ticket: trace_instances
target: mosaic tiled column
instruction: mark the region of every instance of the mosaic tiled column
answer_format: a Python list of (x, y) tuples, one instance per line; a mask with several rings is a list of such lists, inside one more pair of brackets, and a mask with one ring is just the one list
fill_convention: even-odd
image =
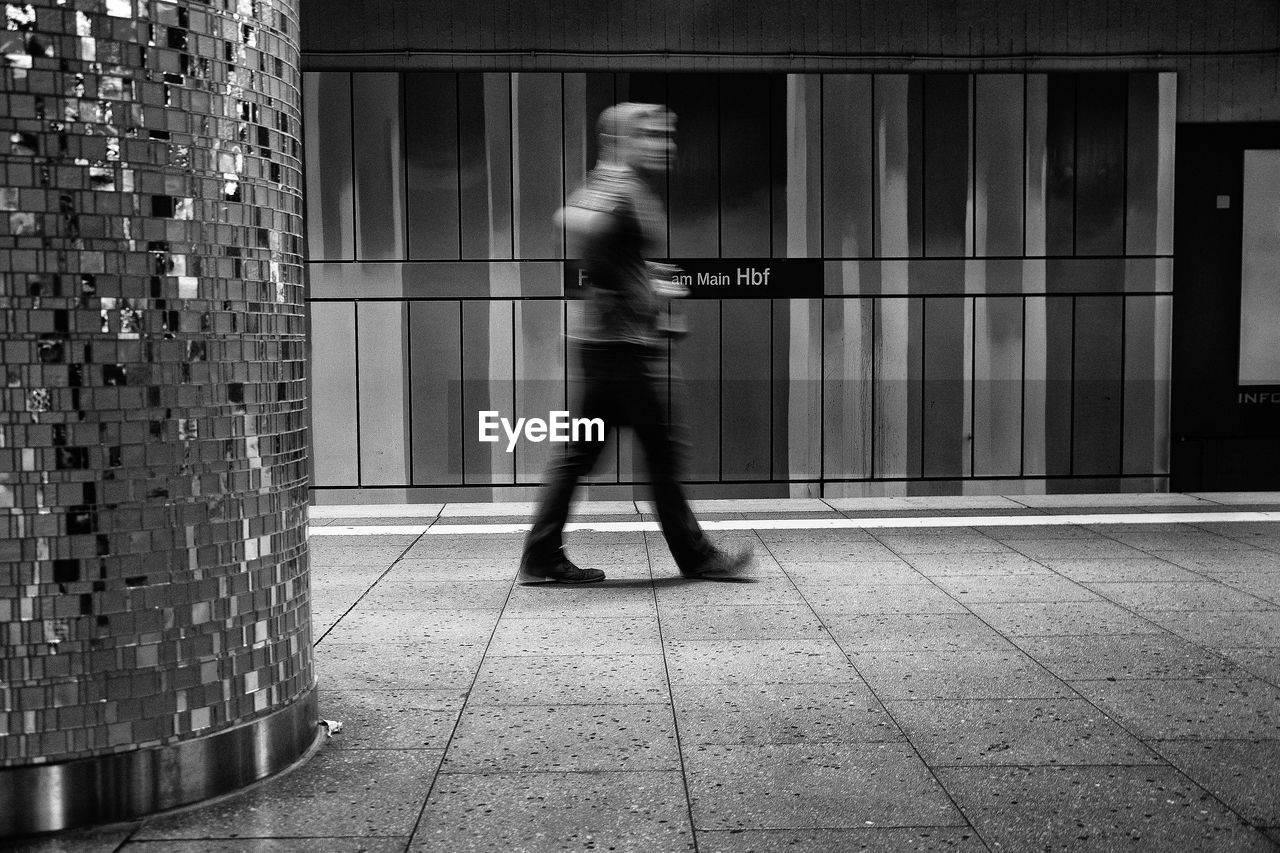
[(117, 820), (218, 794), (289, 765), (312, 744), (316, 723), (306, 536), (307, 470), (306, 322), (303, 291), (297, 0), (45, 0), (6, 4), (0, 75), (0, 320), (5, 380), (0, 405), (0, 835)]

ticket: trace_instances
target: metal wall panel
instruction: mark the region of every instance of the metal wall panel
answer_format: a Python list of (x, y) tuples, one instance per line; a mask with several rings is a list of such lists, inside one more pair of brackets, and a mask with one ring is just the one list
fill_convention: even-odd
[(1026, 156), (1024, 152), (1026, 125), (1024, 76), (1011, 74), (975, 75), (974, 84), (974, 255), (978, 257), (1022, 255), (1024, 239), (1023, 226), (1025, 189), (1028, 183), (1025, 173)]
[(1111, 296), (1077, 297), (1075, 312), (1075, 360), (1073, 374), (1073, 434), (1072, 475), (1119, 475), (1122, 461), (1124, 349), (1124, 298)]
[(923, 455), (922, 472), (926, 478), (956, 478), (965, 476), (971, 471), (971, 404), (972, 350), (971, 341), (972, 315), (970, 299), (942, 298), (925, 298), (923, 302), (923, 333), (921, 361), (922, 406), (921, 439)]
[(771, 218), (771, 179), (769, 76), (755, 74), (725, 75), (720, 79), (719, 116), (719, 168), (720, 248), (725, 257), (762, 257), (769, 245)]
[(722, 454), (721, 477), (726, 480), (767, 481), (771, 476), (772, 411), (768, 404), (772, 372), (770, 339), (772, 322), (772, 302), (764, 300), (722, 300), (721, 305), (722, 338), (720, 355), (722, 366), (721, 395), (721, 442)]
[(563, 258), (564, 250), (562, 229), (554, 222), (554, 215), (563, 202), (563, 166), (564, 152), (561, 81), (561, 75), (553, 73), (525, 73), (512, 75), (511, 97), (514, 127), (512, 136), (514, 171), (513, 182), (514, 258)]
[(876, 75), (874, 86), (876, 150), (875, 158), (875, 193), (876, 201), (875, 232), (879, 257), (896, 258), (919, 256), (922, 252), (922, 183), (920, 173), (920, 81), (910, 75)]
[(508, 259), (513, 257), (512, 228), (512, 158), (510, 74), (468, 72), (459, 74), (459, 147), (460, 219), (462, 235), (462, 257), (480, 259)]
[(882, 478), (909, 478), (921, 476), (922, 389), (920, 379), (923, 367), (922, 353), (923, 300), (916, 298), (885, 298), (876, 300), (874, 428), (874, 476)]
[(462, 406), (461, 337), (461, 310), (459, 301), (409, 302), (409, 358), (412, 485), (435, 485), (458, 484), (462, 483), (462, 450), (467, 430), (477, 429)]
[(688, 334), (672, 349), (681, 381), (672, 391), (681, 412), (689, 448), (689, 456), (686, 470), (690, 481), (712, 481), (720, 478), (722, 381), (721, 366), (721, 300), (692, 300), (683, 306), (688, 326)]
[(924, 254), (931, 257), (963, 257), (971, 255), (973, 242), (971, 193), (972, 135), (972, 77), (964, 74), (926, 75), (923, 79), (922, 155), (923, 175), (921, 190), (923, 213), (923, 232)]
[(1015, 477), (1021, 474), (1023, 403), (1024, 313), (1023, 300), (1019, 298), (976, 298), (974, 312), (974, 345), (973, 436), (974, 452), (973, 475), (983, 477), (997, 476)]
[(390, 72), (360, 72), (352, 75), (353, 167), (355, 187), (355, 227), (356, 257), (361, 260), (399, 260), (405, 257), (404, 182), (405, 157), (402, 142), (401, 75)]
[(464, 483), (481, 485), (514, 483), (515, 474), (515, 455), (507, 450), (507, 441), (500, 435), (499, 441), (482, 443), (478, 439), (478, 413), (483, 410), (496, 412), (514, 422), (516, 417), (514, 395), (514, 344), (513, 305), (510, 300), (499, 299), (488, 301), (470, 300), (462, 302), (462, 330), (461, 341), (463, 388), (462, 398)]
[(404, 84), (406, 199), (408, 230), (408, 257), (412, 259), (457, 259), (462, 255), (459, 213), (458, 104), (458, 82), (456, 73), (416, 73), (405, 75)]
[[(578, 417), (582, 413), (570, 410), (565, 387), (565, 353), (562, 305), (553, 301), (519, 301), (515, 303), (514, 408), (516, 417), (550, 419), (550, 413), (556, 411), (570, 411), (570, 417)], [(547, 442), (522, 442), (515, 452), (516, 478), (518, 482), (538, 482), (553, 456), (563, 451), (563, 445)]]
[(325, 340), (325, 346), (311, 348), (311, 386), (313, 483), (317, 486), (348, 486), (360, 484), (359, 453), (361, 435), (357, 415), (356, 340), (355, 305), (349, 302), (335, 303), (315, 303), (310, 307), (312, 340)]
[(823, 401), (823, 474), (828, 479), (859, 479), (871, 476), (872, 462), (873, 354), (875, 299), (855, 299), (828, 300), (825, 310)]
[(872, 75), (836, 75), (823, 76), (823, 257), (857, 258), (874, 256), (873, 233), (874, 215), (874, 127), (872, 107)]
[(1045, 179), (1044, 183), (1045, 227), (1045, 254), (1052, 256), (1070, 256), (1075, 254), (1076, 174), (1076, 75), (1049, 74), (1045, 94)]
[(355, 257), (354, 216), (354, 187), (352, 152), (351, 75), (346, 72), (314, 72), (302, 74), (303, 86), (304, 151), (306, 171), (307, 232), (309, 257), (312, 261), (349, 259)]
[(405, 304), (396, 302), (363, 302), (356, 305), (357, 346), (355, 356), (359, 381), (360, 462), (361, 486), (403, 485), (409, 482), (409, 437), (406, 326)]
[(670, 252), (673, 257), (720, 257), (720, 174), (719, 77), (704, 75), (671, 75), (668, 106), (677, 114), (676, 158), (669, 175), (668, 226)]
[(1077, 75), (1076, 134), (1076, 176), (1075, 253), (1081, 255), (1119, 255), (1125, 251), (1125, 187), (1127, 104), (1128, 87), (1126, 75), (1115, 72)]

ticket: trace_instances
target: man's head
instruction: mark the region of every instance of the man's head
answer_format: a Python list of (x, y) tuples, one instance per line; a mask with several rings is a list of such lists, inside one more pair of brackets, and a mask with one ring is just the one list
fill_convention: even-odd
[(624, 102), (609, 107), (602, 111), (597, 122), (601, 161), (625, 165), (641, 171), (660, 171), (666, 168), (670, 157), (674, 152), (675, 114), (662, 105)]

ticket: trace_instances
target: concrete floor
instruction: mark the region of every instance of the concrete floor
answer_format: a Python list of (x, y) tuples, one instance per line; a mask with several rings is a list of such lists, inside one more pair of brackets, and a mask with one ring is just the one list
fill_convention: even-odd
[[(526, 521), (527, 505), (453, 505), (381, 511), (319, 510), (312, 539), (315, 652), (323, 716), (344, 724), (305, 764), (232, 797), (132, 824), (50, 837), (15, 849), (110, 851), (700, 851), (1256, 851), (1280, 849), (1280, 520), (1223, 521), (1197, 514), (1280, 509), (1280, 494), (699, 503), (718, 542), (754, 545), (758, 560), (750, 583), (690, 582), (679, 577), (658, 533), (645, 530), (646, 506), (622, 503), (579, 507), (579, 518), (622, 529), (574, 531), (569, 536), (572, 557), (609, 573), (606, 583), (583, 587), (512, 585), (522, 536), (502, 524)], [(778, 528), (778, 517), (816, 525), (848, 518), (875, 520), (884, 527)], [(1074, 523), (1083, 513), (1107, 513), (1111, 523)]]

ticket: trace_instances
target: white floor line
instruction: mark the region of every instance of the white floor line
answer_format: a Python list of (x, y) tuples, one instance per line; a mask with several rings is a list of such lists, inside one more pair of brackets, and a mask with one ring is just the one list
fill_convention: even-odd
[[(857, 519), (841, 518), (719, 520), (702, 522), (702, 528), (709, 530), (834, 529), (876, 529), (938, 527), (1017, 527), (1091, 525), (1135, 525), (1262, 522), (1280, 522), (1280, 512), (1268, 511), (1222, 512), (1132, 513), (1109, 513), (1058, 515), (976, 516), (935, 516)], [(327, 525), (310, 529), (311, 536), (428, 535), (522, 533), (530, 529), (530, 523), (461, 524), (438, 524), (432, 525), (371, 526)], [(659, 531), (657, 521), (630, 521), (626, 522), (587, 522), (566, 524), (566, 531), (635, 532), (640, 531)]]

